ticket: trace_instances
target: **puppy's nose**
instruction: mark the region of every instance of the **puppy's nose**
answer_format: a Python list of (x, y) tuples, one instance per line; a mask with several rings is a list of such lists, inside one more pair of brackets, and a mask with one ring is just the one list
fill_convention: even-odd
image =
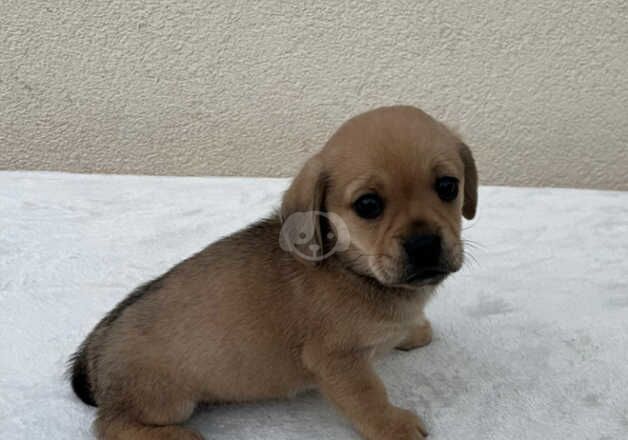
[(404, 242), (403, 246), (407, 256), (409, 265), (415, 269), (432, 268), (438, 266), (441, 252), (441, 239), (439, 235), (431, 234), (423, 234), (419, 235), (414, 235), (410, 237)]

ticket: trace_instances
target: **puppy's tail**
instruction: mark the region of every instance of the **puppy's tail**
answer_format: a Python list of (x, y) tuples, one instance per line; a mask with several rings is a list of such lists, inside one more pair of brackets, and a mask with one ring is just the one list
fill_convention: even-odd
[(164, 275), (140, 286), (118, 304), (101, 320), (87, 337), (78, 349), (76, 353), (72, 355), (69, 361), (69, 367), (68, 372), (71, 379), (71, 385), (76, 395), (85, 403), (92, 406), (98, 406), (94, 395), (98, 395), (98, 385), (95, 377), (90, 379), (90, 373), (94, 373), (97, 368), (96, 362), (97, 356), (88, 356), (88, 351), (93, 355), (97, 355), (100, 347), (107, 334), (107, 330), (111, 327), (122, 313), (129, 307), (136, 303), (146, 295), (152, 292), (157, 292), (162, 286)]
[(92, 406), (97, 406), (89, 379), (88, 370), (87, 347), (88, 338), (79, 348), (77, 352), (70, 358), (70, 367), (71, 383), (74, 393), (86, 404)]
[(73, 354), (70, 360), (70, 371), (72, 386), (75, 394), (87, 405), (96, 406), (96, 402), (89, 379), (89, 376), (87, 368), (87, 350), (86, 343), (83, 343), (79, 348), (77, 352)]

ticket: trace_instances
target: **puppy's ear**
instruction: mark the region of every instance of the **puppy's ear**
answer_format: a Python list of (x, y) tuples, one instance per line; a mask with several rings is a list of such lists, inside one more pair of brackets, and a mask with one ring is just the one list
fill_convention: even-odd
[(280, 217), (282, 225), (280, 236), (280, 242), (281, 248), (292, 253), (302, 261), (316, 264), (324, 253), (324, 243), (322, 232), (324, 217), (319, 214), (326, 211), (324, 206), (327, 181), (327, 176), (325, 172), (322, 159), (317, 155), (308, 160), (294, 179), (283, 197), (280, 213)]
[(465, 218), (470, 219), (474, 218), (476, 213), (478, 197), (478, 175), (476, 165), (471, 151), (467, 145), (461, 142), (460, 147), (460, 153), (464, 166), (464, 199), (462, 211)]

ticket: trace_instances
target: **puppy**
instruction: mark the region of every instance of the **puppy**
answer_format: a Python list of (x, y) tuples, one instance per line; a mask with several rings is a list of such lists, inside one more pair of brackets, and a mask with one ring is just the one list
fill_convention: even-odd
[(198, 403), (238, 402), (290, 396), (314, 386), (350, 420), (358, 432), (366, 439), (421, 439), (428, 433), (415, 413), (390, 404), (384, 386), (371, 366), (372, 357), (394, 347), (407, 350), (430, 343), (432, 331), (422, 309), (437, 285), (462, 266), (461, 217), (474, 218), (477, 201), (477, 172), (470, 149), (454, 134), (419, 109), (406, 106), (384, 107), (360, 115), (343, 124), (320, 152), (307, 161), (283, 197), (280, 212), (212, 244), (159, 277), (135, 290), (98, 324), (72, 358), (72, 389), (87, 404), (99, 406), (94, 428), (99, 439), (165, 440), (170, 439), (202, 439), (200, 435), (179, 425), (190, 416)]

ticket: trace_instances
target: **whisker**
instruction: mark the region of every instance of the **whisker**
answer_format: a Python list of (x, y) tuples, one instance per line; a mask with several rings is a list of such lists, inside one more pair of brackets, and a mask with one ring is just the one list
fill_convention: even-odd
[(466, 261), (469, 257), (470, 258), (473, 264), (479, 267), (480, 265), (477, 259), (474, 255), (469, 252), (465, 250), (466, 251), (462, 251)]
[(473, 221), (473, 222), (468, 224), (467, 226), (463, 227), (462, 228), (463, 232), (464, 231), (468, 230), (474, 227), (477, 223), (477, 221)]
[(463, 239), (461, 240), (464, 245), (469, 247), (473, 249), (486, 250), (486, 247), (479, 243), (479, 242), (467, 239)]

